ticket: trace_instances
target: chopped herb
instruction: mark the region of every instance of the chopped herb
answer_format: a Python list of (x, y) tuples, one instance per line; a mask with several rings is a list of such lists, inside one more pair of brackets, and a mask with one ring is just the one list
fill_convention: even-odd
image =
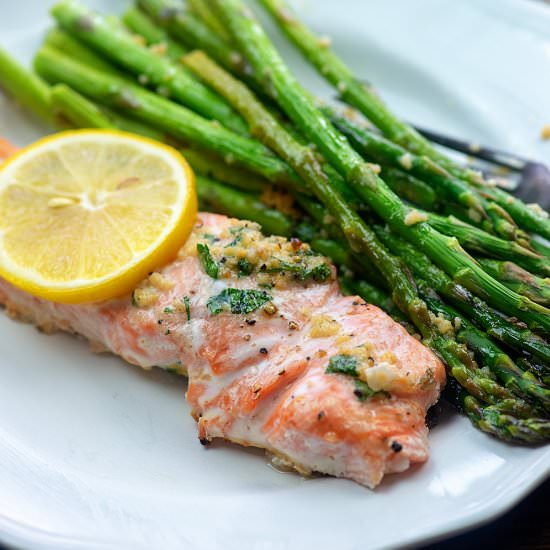
[(318, 282), (325, 282), (331, 275), (331, 270), (328, 264), (322, 263), (310, 269), (309, 269), (302, 263), (293, 264), (284, 261), (280, 261), (278, 266), (267, 269), (267, 272), (271, 273), (284, 272), (290, 272), (295, 274), (296, 279), (303, 281), (308, 279), (312, 279)]
[(389, 397), (389, 394), (385, 391), (375, 391), (365, 382), (357, 378), (358, 374), (357, 368), (358, 364), (358, 357), (342, 354), (340, 355), (336, 355), (331, 358), (328, 366), (325, 372), (328, 373), (342, 374), (348, 376), (353, 377), (355, 381), (355, 388), (354, 393), (360, 401), (363, 401), (370, 397), (377, 396), (382, 396)]
[(165, 313), (170, 313), (168, 314), (174, 313), (174, 310), (173, 309), (169, 307), (165, 307), (163, 311)]
[(252, 273), (254, 269), (254, 265), (248, 260), (244, 258), (240, 258), (237, 264), (238, 270), (238, 275), (241, 276), (247, 276), (251, 274)]
[(171, 330), (169, 329), (167, 329), (164, 334), (167, 335), (169, 335), (171, 332)]
[(187, 295), (183, 297), (183, 302), (184, 304), (187, 317), (187, 321), (190, 321), (191, 317), (190, 306), (190, 302), (189, 295), (188, 297)]
[(357, 379), (355, 381), (355, 387), (354, 394), (358, 397), (360, 401), (364, 401), (368, 398), (376, 395), (383, 394), (387, 395), (387, 392), (381, 391), (376, 391), (371, 388), (367, 383), (361, 380)]
[(223, 248), (228, 248), (236, 246), (242, 240), (242, 236), (239, 232), (234, 239), (228, 244)]
[(217, 295), (210, 297), (207, 302), (207, 308), (214, 316), (224, 311), (229, 311), (234, 314), (247, 314), (256, 310), (272, 298), (267, 292), (250, 289), (243, 290), (243, 289), (227, 288)]
[(218, 266), (212, 257), (208, 246), (199, 242), (197, 245), (197, 251), (201, 262), (205, 271), (211, 278), (216, 279), (218, 278)]
[(216, 237), (213, 235), (209, 233), (203, 233), (202, 236), (202, 238), (208, 240), (211, 244), (216, 241)]
[(357, 357), (349, 355), (342, 354), (331, 357), (329, 364), (326, 370), (326, 373), (337, 373), (356, 377), (358, 374), (357, 370), (358, 362)]
[(305, 278), (310, 278), (318, 282), (323, 282), (329, 279), (332, 273), (331, 269), (327, 263), (321, 263), (315, 267), (305, 273)]

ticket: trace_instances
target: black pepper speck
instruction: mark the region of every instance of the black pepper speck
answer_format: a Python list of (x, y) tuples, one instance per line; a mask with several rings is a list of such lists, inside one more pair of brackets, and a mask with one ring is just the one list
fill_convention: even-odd
[(396, 453), (400, 452), (402, 450), (402, 446), (399, 442), (395, 441), (393, 441), (391, 445), (391, 449)]

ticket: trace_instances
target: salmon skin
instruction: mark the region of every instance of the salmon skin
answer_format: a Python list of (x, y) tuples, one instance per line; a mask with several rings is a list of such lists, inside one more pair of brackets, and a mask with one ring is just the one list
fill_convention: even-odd
[(428, 458), (428, 430), (424, 422), (427, 409), (437, 401), (445, 379), (444, 367), (437, 357), (384, 312), (356, 297), (345, 297), (340, 293), (334, 267), (299, 241), (261, 235), (258, 225), (214, 214), (200, 213), (192, 234), (175, 261), (149, 276), (131, 295), (99, 304), (59, 304), (31, 296), (0, 279), (0, 301), (11, 315), (33, 323), (46, 331), (63, 330), (88, 338), (94, 350), (107, 350), (142, 368), (161, 367), (189, 375), (187, 399), (197, 423), (200, 441), (205, 444), (216, 437), (269, 450), (278, 460), (304, 474), (317, 472), (351, 479), (373, 489), (387, 473), (400, 472)]

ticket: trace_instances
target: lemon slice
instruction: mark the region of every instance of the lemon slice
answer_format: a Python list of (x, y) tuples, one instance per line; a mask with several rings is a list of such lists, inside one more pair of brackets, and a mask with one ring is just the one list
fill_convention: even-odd
[(151, 271), (173, 259), (191, 232), (197, 211), (194, 175), (184, 158), (175, 150), (152, 140), (112, 130), (80, 130), (60, 133), (41, 140), (17, 153), (0, 167), (0, 275), (16, 286), (34, 295), (63, 303), (79, 303), (106, 300), (128, 292)]

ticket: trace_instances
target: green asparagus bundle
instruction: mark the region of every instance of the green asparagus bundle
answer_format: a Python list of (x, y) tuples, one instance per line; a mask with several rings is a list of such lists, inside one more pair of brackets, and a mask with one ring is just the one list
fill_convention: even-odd
[[(383, 132), (384, 138), (319, 103), (298, 84), (247, 7), (238, 0), (194, 0), (186, 5), (168, 0), (141, 0), (123, 15), (122, 22), (91, 13), (76, 2), (61, 2), (52, 11), (61, 29), (52, 30), (34, 62), (40, 77), (25, 71), (4, 54), (0, 55), (0, 83), (26, 107), (59, 126), (122, 128), (179, 146), (197, 172), (197, 189), (202, 207), (261, 223), (264, 232), (301, 237), (340, 266), (342, 288), (380, 306), (411, 332), (416, 332), (445, 361), (455, 398), (475, 426), (502, 439), (533, 444), (550, 438), (549, 401), (550, 335), (549, 284), (550, 247), (532, 233), (548, 237), (550, 225), (543, 215), (446, 158), (399, 119), (332, 54), (329, 49), (294, 18), (280, 0), (261, 0), (278, 22), (313, 62), (338, 88), (344, 100), (358, 108)], [(294, 204), (288, 209), (288, 196), (294, 197)]]

